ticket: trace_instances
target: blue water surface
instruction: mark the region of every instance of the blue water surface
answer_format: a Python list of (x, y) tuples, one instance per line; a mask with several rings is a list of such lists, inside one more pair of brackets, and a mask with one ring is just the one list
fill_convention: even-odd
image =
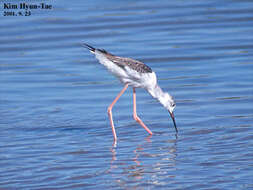
[[(3, 16), (3, 2), (11, 3), (4, 0), (0, 2), (0, 132), (0, 189), (146, 189), (253, 189), (253, 29), (253, 2), (248, 0), (206, 1), (195, 0), (191, 1), (102, 1), (82, 0), (70, 1), (23, 1), (34, 4), (44, 2), (53, 6), (52, 10), (31, 10), (31, 16)], [(113, 108), (113, 114), (118, 140), (117, 145), (113, 146), (113, 137), (107, 114), (107, 108), (123, 87), (118, 80), (104, 69), (87, 50), (81, 46), (82, 41), (99, 48), (103, 48), (116, 55), (130, 57), (143, 61), (156, 72), (160, 86), (174, 97), (177, 105), (175, 112), (179, 132), (176, 136), (172, 122), (167, 111), (143, 89), (137, 89), (137, 114), (154, 133), (151, 137), (132, 117), (132, 88), (128, 89)], [(20, 2), (12, 0), (14, 4)]]

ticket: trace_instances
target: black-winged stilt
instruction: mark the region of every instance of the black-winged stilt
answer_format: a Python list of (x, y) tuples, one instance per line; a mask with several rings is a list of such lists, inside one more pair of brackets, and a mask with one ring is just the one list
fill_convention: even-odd
[(171, 95), (163, 91), (159, 86), (157, 82), (156, 74), (152, 70), (152, 69), (143, 63), (139, 61), (133, 59), (116, 56), (110, 53), (103, 49), (98, 49), (91, 46), (83, 42), (84, 47), (88, 48), (91, 53), (95, 54), (95, 56), (99, 61), (103, 65), (124, 84), (124, 87), (111, 104), (108, 108), (108, 113), (113, 134), (115, 143), (117, 138), (112, 115), (112, 109), (114, 105), (129, 86), (132, 86), (133, 90), (133, 118), (151, 135), (153, 134), (137, 115), (136, 108), (136, 93), (135, 88), (143, 88), (147, 90), (151, 96), (159, 101), (168, 111), (173, 121), (176, 132), (178, 132), (173, 111), (176, 105)]

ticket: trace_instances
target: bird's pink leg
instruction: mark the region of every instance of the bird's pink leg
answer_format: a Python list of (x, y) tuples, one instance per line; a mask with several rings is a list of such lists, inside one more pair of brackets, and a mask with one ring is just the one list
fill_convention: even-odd
[(137, 115), (136, 108), (136, 95), (135, 88), (133, 88), (133, 118), (147, 131), (151, 136), (152, 134), (152, 133), (148, 128)]
[(120, 97), (128, 87), (128, 85), (127, 83), (124, 87), (114, 100), (108, 108), (108, 110), (107, 110), (110, 121), (111, 127), (112, 127), (112, 131), (114, 138), (115, 143), (117, 139), (117, 137), (114, 125), (112, 114), (112, 109), (114, 105), (118, 100)]

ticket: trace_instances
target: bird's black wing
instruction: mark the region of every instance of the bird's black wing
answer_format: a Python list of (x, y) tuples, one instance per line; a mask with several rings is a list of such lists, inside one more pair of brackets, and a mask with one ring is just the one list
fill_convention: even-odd
[(152, 73), (152, 69), (143, 63), (139, 61), (129, 58), (126, 58), (115, 56), (107, 56), (108, 59), (120, 67), (124, 69), (126, 68), (124, 67), (129, 67), (129, 68), (134, 70), (140, 73)]
[(87, 48), (93, 53), (95, 53), (96, 50), (104, 54), (107, 58), (118, 66), (124, 69), (127, 67), (140, 73), (152, 73), (152, 69), (143, 63), (139, 61), (130, 58), (118, 57), (120, 56), (115, 56), (112, 54), (103, 49), (97, 49), (85, 43), (82, 44), (82, 45)]

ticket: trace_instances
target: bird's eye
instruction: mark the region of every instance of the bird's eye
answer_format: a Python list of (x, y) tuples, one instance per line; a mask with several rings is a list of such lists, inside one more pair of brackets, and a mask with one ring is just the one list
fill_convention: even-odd
[(177, 105), (174, 103), (172, 103), (171, 106), (174, 107)]

